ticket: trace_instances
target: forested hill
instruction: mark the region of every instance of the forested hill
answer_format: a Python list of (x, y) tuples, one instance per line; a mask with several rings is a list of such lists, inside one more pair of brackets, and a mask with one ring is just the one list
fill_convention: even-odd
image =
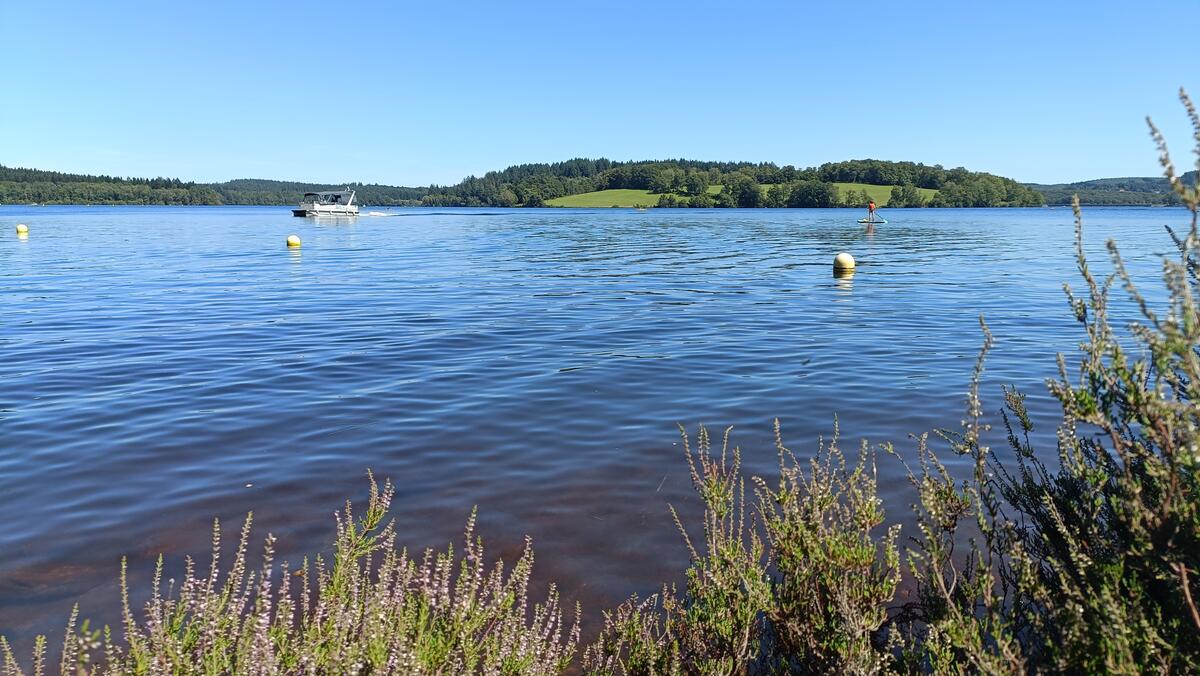
[(124, 204), (203, 205), (237, 204), (254, 205), (288, 205), (298, 203), (304, 192), (319, 190), (338, 190), (348, 187), (357, 191), (356, 200), (363, 205), (415, 205), (427, 193), (426, 189), (355, 183), (317, 184), (256, 179), (242, 179), (213, 184), (185, 182), (177, 178), (127, 178), (102, 175), (86, 175), (29, 169), (0, 166), (0, 204)]
[[(854, 199), (848, 202), (837, 195), (836, 182), (895, 187), (892, 206), (988, 207), (993, 206), (1038, 206), (1045, 202), (1039, 193), (1011, 179), (960, 168), (946, 169), (939, 165), (873, 160), (854, 160), (801, 169), (769, 163), (676, 160), (617, 162), (604, 159), (576, 159), (552, 164), (525, 164), (467, 179), (452, 187), (431, 186), (422, 203), (443, 206), (539, 206), (550, 200), (576, 194), (619, 189), (645, 190), (664, 197), (657, 202), (665, 206), (856, 206)], [(921, 196), (919, 187), (939, 191), (928, 203)]]
[[(1146, 206), (1153, 206), (1179, 204), (1179, 199), (1171, 189), (1167, 179), (1162, 177), (1124, 177), (1099, 179), (1063, 184), (1025, 184), (1046, 196), (1047, 203), (1053, 205), (1069, 205), (1074, 195), (1078, 194), (1083, 205)], [(1191, 171), (1181, 175), (1184, 184), (1195, 185), (1197, 171)]]
[(353, 188), (362, 205), (497, 206), (542, 206), (552, 199), (600, 191), (623, 189), (645, 191), (659, 206), (720, 207), (801, 206), (862, 206), (869, 198), (863, 187), (883, 186), (890, 194), (889, 206), (976, 207), (1042, 205), (1042, 194), (1011, 179), (960, 168), (946, 169), (939, 165), (873, 160), (853, 160), (800, 169), (768, 163), (695, 161), (683, 159), (625, 162), (601, 159), (572, 159), (550, 164), (524, 164), (466, 179), (453, 186), (403, 187), (355, 183), (317, 184), (256, 179), (243, 179), (211, 184), (182, 181), (177, 178), (130, 178), (84, 175), (0, 166), (0, 203), (87, 204), (223, 204), (288, 205), (297, 203), (305, 191)]
[(416, 205), (427, 192), (426, 188), (403, 187), (357, 183), (315, 184), (257, 179), (238, 179), (211, 186), (221, 194), (223, 204), (259, 205), (296, 204), (305, 192), (324, 190), (339, 190), (348, 187), (356, 191), (356, 201), (364, 205), (392, 206), (403, 205)]

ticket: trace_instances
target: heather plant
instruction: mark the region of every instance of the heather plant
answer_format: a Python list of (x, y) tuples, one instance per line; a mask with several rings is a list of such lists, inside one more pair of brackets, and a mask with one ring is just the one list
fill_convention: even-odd
[(674, 508), (670, 509), (693, 561), (686, 573), (686, 586), (683, 594), (670, 587), (643, 601), (634, 596), (612, 613), (606, 613), (604, 627), (598, 640), (584, 654), (585, 673), (648, 674), (741, 674), (760, 659), (764, 637), (763, 614), (771, 599), (765, 546), (751, 514), (748, 522), (745, 483), (740, 473), (740, 448), (729, 448), (729, 429), (725, 432), (719, 456), (713, 453), (707, 429), (701, 428), (695, 451), (682, 428), (683, 445), (693, 487), (704, 502), (703, 541), (698, 550)]
[(1013, 602), (1014, 572), (1024, 572), (1023, 566), (1010, 566), (1011, 561), (1024, 561), (1018, 545), (1015, 549), (992, 476), (993, 455), (980, 439), (987, 426), (982, 421), (982, 406), (978, 391), (986, 356), (994, 342), (987, 325), (981, 320), (984, 342), (969, 387), (967, 414), (961, 432), (937, 431), (953, 453), (968, 456), (974, 461), (969, 480), (955, 477), (930, 446), (928, 435), (918, 437), (916, 469), (905, 465), (917, 497), (912, 509), (916, 517), (916, 532), (906, 550), (907, 568), (915, 590), (915, 600), (893, 610), (886, 629), (891, 647), (904, 671), (943, 673), (1024, 673), (1025, 661), (1012, 618), (1021, 611)]
[(683, 593), (669, 587), (644, 602), (635, 597), (607, 615), (601, 636), (585, 653), (584, 670), (590, 673), (641, 674), (738, 674), (792, 672), (876, 672), (889, 665), (890, 655), (873, 648), (872, 639), (884, 622), (899, 579), (898, 526), (877, 537), (872, 532), (885, 520), (876, 492), (874, 459), (864, 446), (854, 467), (849, 467), (834, 438), (828, 445), (823, 445), (807, 467), (784, 446), (776, 422), (776, 442), (781, 474), (775, 487), (755, 478), (755, 500), (747, 504), (745, 484), (739, 473), (740, 449), (730, 451), (727, 429), (719, 456), (712, 451), (707, 430), (701, 427), (695, 452), (684, 432), (683, 444), (694, 488), (704, 502), (704, 544), (698, 549), (672, 508), (691, 557)]
[[(559, 674), (572, 659), (579, 635), (578, 623), (565, 627), (556, 591), (551, 587), (545, 603), (531, 604), (528, 587), (534, 558), (530, 546), (508, 572), (500, 561), (489, 567), (474, 531), (475, 513), (468, 520), (461, 557), (450, 548), (438, 554), (428, 549), (418, 561), (397, 547), (394, 521), (385, 521), (394, 491), (389, 481), (381, 489), (372, 477), (366, 513), (357, 519), (349, 501), (336, 519), (337, 535), (332, 562), (319, 556), (291, 571), (287, 562), (275, 566), (273, 536), (266, 537), (261, 565), (252, 571), (247, 558), (252, 518), (246, 518), (232, 563), (222, 572), (221, 529), (214, 524), (212, 558), (207, 574), (198, 574), (190, 558), (177, 588), (172, 579), (163, 590), (161, 557), (154, 576), (151, 596), (139, 618), (129, 606), (127, 578), (122, 565), (123, 643), (119, 644), (106, 626), (102, 639), (86, 625), (76, 630), (77, 611), (70, 619), (58, 669), (60, 673), (145, 674), (406, 673)], [(23, 674), (7, 643), (0, 639), (4, 674)], [(47, 672), (45, 640), (40, 637), (35, 647), (33, 674)]]
[(772, 597), (765, 614), (770, 628), (772, 657), (766, 661), (772, 670), (869, 673), (888, 667), (890, 657), (873, 646), (875, 635), (887, 619), (887, 605), (892, 601), (900, 578), (899, 526), (891, 526), (881, 536), (873, 532), (884, 523), (884, 513), (876, 493), (875, 458), (864, 444), (852, 469), (839, 449), (836, 424), (833, 440), (808, 463), (808, 468), (784, 446), (776, 420), (776, 445), (780, 460), (779, 481), (774, 489), (758, 478), (758, 507), (763, 514), (772, 557)]
[[(1001, 457), (988, 447), (979, 387), (992, 336), (981, 319), (984, 342), (969, 389), (967, 413), (961, 431), (937, 433), (950, 452), (970, 459), (969, 477), (954, 476), (923, 435), (908, 475), (915, 490), (916, 531), (905, 548), (905, 568), (916, 593), (910, 603), (891, 605), (898, 577), (895, 529), (874, 536), (870, 530), (883, 522), (866, 456), (849, 472), (834, 444), (821, 450), (808, 473), (783, 449), (778, 489), (757, 480), (757, 520), (728, 539), (721, 530), (702, 553), (693, 549), (686, 590), (641, 602), (632, 599), (608, 617), (600, 641), (585, 654), (584, 667), (594, 672), (624, 674), (830, 672), (869, 673), (885, 670), (944, 673), (1105, 672), (1194, 672), (1200, 669), (1200, 615), (1196, 604), (1200, 558), (1200, 314), (1198, 266), (1200, 187), (1182, 185), (1160, 133), (1150, 124), (1168, 180), (1192, 216), (1186, 235), (1170, 232), (1181, 257), (1162, 262), (1169, 307), (1158, 313), (1136, 287), (1114, 242), (1107, 243), (1114, 272), (1101, 280), (1092, 271), (1084, 249), (1082, 215), (1076, 201), (1076, 260), (1087, 291), (1082, 298), (1065, 286), (1070, 307), (1084, 334), (1075, 378), (1060, 354), (1058, 378), (1047, 383), (1063, 412), (1057, 432), (1057, 468), (1049, 468), (1030, 442), (1033, 425), (1022, 393), (1005, 387), (1002, 419), (1012, 453)], [(736, 462), (727, 472), (723, 461), (700, 461), (721, 470), (692, 475), (706, 506), (706, 524), (718, 522), (736, 502), (728, 487), (739, 486)], [(1123, 335), (1110, 324), (1110, 292), (1119, 284), (1141, 316)], [(711, 609), (723, 603), (747, 624), (712, 623)], [(1200, 167), (1200, 118), (1185, 92), (1180, 94), (1194, 128)], [(745, 626), (748, 641), (734, 645), (717, 637), (731, 626)], [(743, 563), (732, 571), (720, 565), (733, 559)]]
[[(1039, 671), (1120, 672), (1195, 672), (1200, 666), (1200, 618), (1195, 601), (1200, 589), (1195, 579), (1200, 561), (1200, 407), (1200, 320), (1195, 255), (1200, 242), (1197, 226), (1200, 190), (1179, 180), (1160, 132), (1150, 123), (1166, 175), (1191, 217), (1187, 235), (1171, 234), (1180, 252), (1179, 260), (1164, 259), (1163, 274), (1169, 298), (1165, 313), (1154, 310), (1135, 285), (1114, 242), (1107, 245), (1114, 272), (1098, 280), (1084, 251), (1082, 213), (1075, 202), (1077, 264), (1087, 292), (1081, 297), (1065, 286), (1070, 306), (1084, 333), (1076, 377), (1070, 377), (1066, 357), (1059, 355), (1059, 377), (1048, 384), (1063, 413), (1057, 433), (1057, 470), (1048, 467), (1029, 442), (1033, 427), (1022, 393), (1006, 388), (1003, 420), (1014, 459), (1005, 464), (980, 441), (977, 370), (965, 432), (947, 436), (954, 450), (974, 458), (974, 477), (958, 486), (923, 448), (918, 511), (921, 535), (909, 561), (922, 598), (896, 629), (908, 632), (908, 665), (935, 671), (969, 670), (996, 673)], [(1110, 323), (1110, 293), (1119, 284), (1142, 317), (1131, 324), (1125, 339)], [(1185, 91), (1180, 96), (1193, 125), (1200, 167), (1200, 118)], [(955, 557), (952, 547), (971, 531), (967, 556)]]
[[(1082, 246), (1082, 217), (1076, 200), (1078, 266), (1088, 291), (1082, 298), (1066, 288), (1071, 306), (1085, 334), (1075, 383), (1068, 376), (1065, 358), (1059, 358), (1060, 378), (1049, 385), (1064, 414), (1058, 433), (1059, 471), (1050, 472), (1031, 451), (1027, 435), (1031, 428), (1021, 396), (1008, 392), (1006, 422), (1018, 462), (1015, 471), (997, 473), (996, 488), (1019, 517), (1012, 522), (1013, 539), (1022, 555), (1012, 565), (1026, 565), (1028, 582), (1020, 602), (1029, 615), (1031, 653), (1048, 666), (1127, 671), (1153, 670), (1194, 671), (1200, 667), (1200, 618), (1195, 601), (1200, 592), (1195, 576), (1200, 563), (1200, 284), (1194, 262), (1200, 236), (1197, 229), (1200, 189), (1183, 184), (1176, 174), (1162, 135), (1149, 123), (1167, 178), (1191, 216), (1186, 236), (1175, 237), (1181, 257), (1163, 260), (1163, 276), (1169, 296), (1166, 311), (1154, 310), (1135, 285), (1113, 240), (1107, 243), (1114, 271), (1101, 281), (1091, 271)], [(1109, 322), (1108, 295), (1118, 283), (1140, 311), (1141, 319), (1128, 328), (1139, 355), (1126, 347)], [(1179, 94), (1192, 122), (1200, 168), (1200, 118), (1185, 91)]]

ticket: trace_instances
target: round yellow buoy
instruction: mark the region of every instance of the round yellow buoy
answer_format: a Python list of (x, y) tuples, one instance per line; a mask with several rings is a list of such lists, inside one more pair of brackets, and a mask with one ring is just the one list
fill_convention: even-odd
[(855, 260), (851, 254), (844, 252), (836, 254), (833, 265), (835, 271), (839, 271), (854, 270), (856, 266)]
[(16, 230), (17, 234), (27, 234), (29, 230), (27, 224), (16, 224)]
[(287, 247), (301, 247), (301, 242), (300, 238), (296, 235), (292, 234), (287, 237)]

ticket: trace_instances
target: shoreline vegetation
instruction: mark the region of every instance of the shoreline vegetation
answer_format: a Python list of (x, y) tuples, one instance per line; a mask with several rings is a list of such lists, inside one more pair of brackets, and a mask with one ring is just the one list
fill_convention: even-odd
[[(1068, 206), (1076, 194), (1083, 205), (1156, 206), (1179, 205), (1179, 199), (1164, 178), (1130, 178), (1100, 179), (1067, 184), (1026, 184), (986, 173), (913, 163), (863, 160), (830, 163), (806, 169), (763, 163), (679, 160), (616, 162), (601, 158), (514, 166), (479, 177), (470, 176), (454, 186), (403, 187), (360, 183), (316, 184), (258, 179), (243, 179), (208, 184), (182, 181), (176, 178), (128, 178), (74, 174), (0, 166), (0, 204), (175, 205), (295, 205), (306, 191), (356, 189), (358, 202), (366, 206), (649, 208), (734, 207), (746, 208), (865, 207), (869, 199), (884, 207), (961, 207)], [(1195, 177), (1190, 172), (1180, 177), (1186, 182)]]
[(882, 207), (975, 207), (1042, 206), (1046, 201), (1041, 193), (1011, 179), (980, 172), (908, 162), (854, 160), (801, 169), (767, 163), (680, 160), (617, 162), (601, 158), (514, 166), (479, 177), (470, 176), (454, 186), (402, 187), (360, 183), (314, 184), (256, 179), (243, 179), (211, 184), (185, 182), (177, 178), (128, 178), (75, 174), (0, 166), (0, 204), (96, 204), (213, 205), (294, 205), (306, 191), (348, 188), (356, 189), (358, 202), (364, 206), (579, 207), (738, 207), (743, 208), (864, 207), (871, 198)]
[[(1172, 189), (1168, 181), (1161, 177), (1128, 177), (1122, 178), (1099, 179), (1066, 184), (1026, 184), (1045, 196), (1048, 206), (1070, 206), (1076, 196), (1084, 206), (1173, 206), (1181, 204), (1179, 197)], [(1189, 171), (1179, 177), (1186, 184), (1196, 182), (1196, 171)]]
[[(346, 673), (655, 674), (1149, 672), (1195, 673), (1200, 667), (1200, 306), (1200, 186), (1179, 179), (1159, 131), (1150, 124), (1168, 180), (1191, 216), (1182, 234), (1167, 228), (1179, 255), (1163, 257), (1166, 309), (1152, 310), (1127, 272), (1115, 241), (1107, 243), (1113, 272), (1098, 278), (1085, 254), (1082, 211), (1075, 201), (1076, 260), (1082, 288), (1064, 288), (1083, 337), (1075, 357), (1057, 356), (1061, 374), (1046, 385), (1061, 409), (1057, 449), (1033, 448), (1024, 394), (1005, 387), (1000, 418), (1010, 447), (1003, 456), (984, 444), (984, 404), (978, 389), (992, 337), (981, 317), (983, 344), (969, 387), (962, 429), (919, 437), (914, 455), (887, 444), (844, 452), (837, 431), (811, 455), (787, 449), (776, 422), (778, 477), (746, 477), (728, 433), (716, 445), (702, 427), (694, 439), (682, 429), (685, 463), (706, 510), (695, 524), (670, 511), (691, 559), (682, 584), (646, 598), (634, 597), (605, 614), (597, 640), (581, 646), (578, 608), (565, 613), (553, 586), (542, 600), (531, 599), (532, 546), (515, 563), (488, 562), (470, 515), (461, 548), (410, 556), (399, 544), (395, 523), (387, 518), (393, 489), (370, 478), (366, 509), (337, 514), (333, 556), (306, 559), (295, 569), (273, 562), (274, 538), (267, 534), (257, 566), (250, 563), (251, 521), (248, 517), (231, 561), (225, 562), (220, 524), (215, 524), (211, 566), (188, 561), (182, 575), (157, 569), (146, 607), (130, 609), (123, 565), (119, 584), (125, 608), (120, 628), (97, 630), (71, 613), (57, 665), (58, 673)], [(914, 532), (905, 531), (885, 514), (876, 491), (876, 456), (904, 464), (916, 497)], [(1129, 333), (1110, 324), (1108, 309), (1112, 292), (1125, 292), (1142, 314)], [(32, 661), (37, 675), (56, 669), (40, 637)], [(0, 671), (23, 674), (9, 645), (0, 638)], [(1200, 115), (1182, 93), (1200, 152)], [(956, 476), (940, 457), (965, 459), (966, 476)], [(915, 592), (902, 601), (897, 591), (903, 581)]]
[[(761, 196), (757, 201), (757, 208), (865, 208), (869, 200), (873, 200), (881, 207), (927, 207), (940, 193), (936, 189), (840, 182), (827, 183), (815, 181), (786, 184), (756, 184)], [(745, 189), (736, 195), (731, 193), (732, 203), (722, 196), (724, 186), (716, 185), (707, 187), (704, 196), (673, 192), (657, 193), (648, 190), (626, 189), (610, 189), (561, 197), (546, 201), (543, 206), (573, 208), (701, 208), (738, 206), (739, 199), (744, 204), (752, 204), (757, 200)]]
[[(429, 206), (626, 206), (703, 208), (724, 207), (753, 208), (866, 207), (874, 188), (894, 206), (965, 207), (1042, 206), (1043, 197), (1014, 180), (985, 173), (915, 163), (874, 160), (852, 160), (803, 169), (769, 163), (737, 163), (682, 160), (624, 163), (605, 160), (577, 159), (549, 165), (520, 165), (479, 177), (469, 177), (454, 187), (431, 186), (422, 203)], [(627, 191), (620, 196), (630, 198), (630, 191), (642, 191), (646, 202), (605, 203), (603, 193), (614, 190)]]

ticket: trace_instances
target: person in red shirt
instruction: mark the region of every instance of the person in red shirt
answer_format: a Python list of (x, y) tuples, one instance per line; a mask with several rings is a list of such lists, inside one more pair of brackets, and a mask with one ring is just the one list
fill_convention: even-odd
[(868, 218), (869, 221), (874, 221), (874, 218), (876, 209), (876, 205), (874, 201), (870, 199), (868, 206), (869, 213)]

